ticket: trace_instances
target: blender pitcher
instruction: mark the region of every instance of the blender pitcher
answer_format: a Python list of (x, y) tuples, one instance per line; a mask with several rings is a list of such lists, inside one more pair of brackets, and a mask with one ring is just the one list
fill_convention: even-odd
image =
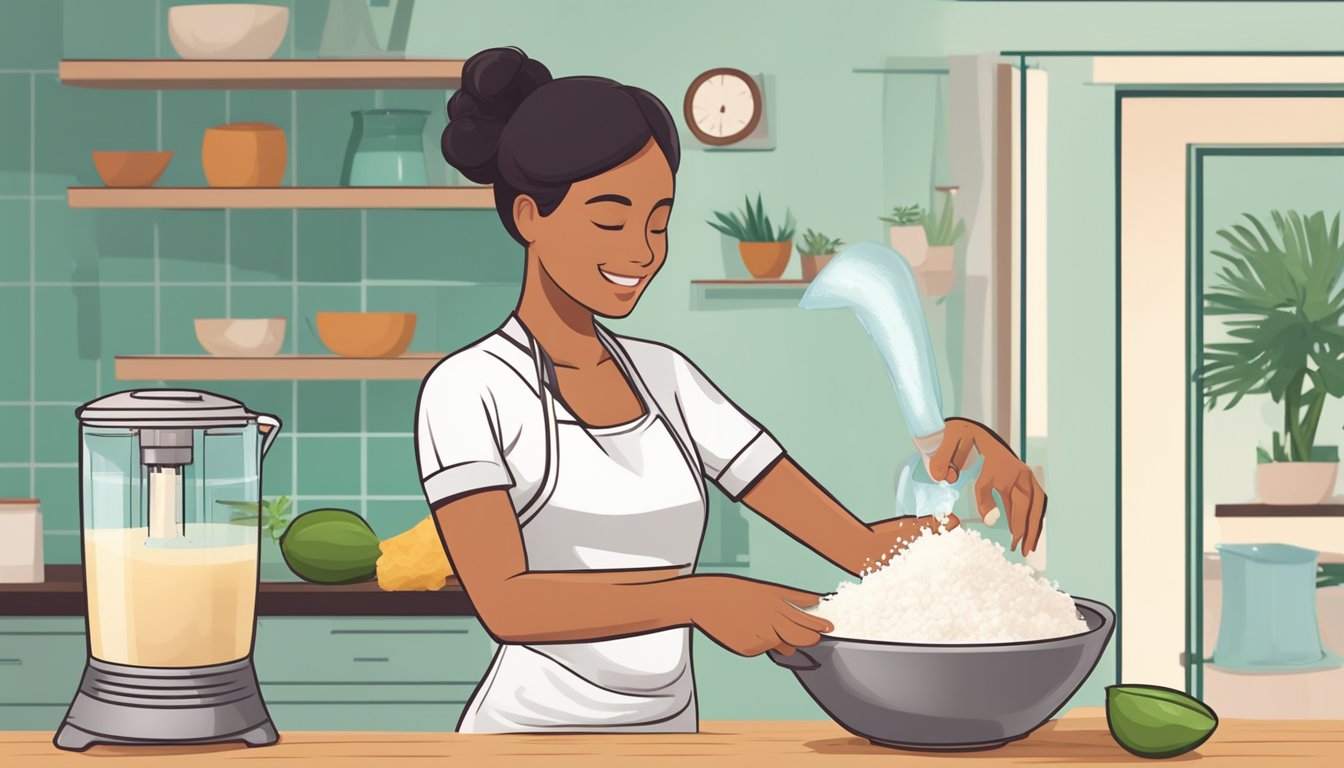
[[(83, 750), (96, 743), (159, 744), (240, 741), (256, 747), (278, 741), (261, 695), (251, 660), (258, 579), (261, 462), (281, 425), (276, 417), (252, 412), (235, 400), (202, 391), (154, 389), (114, 393), (86, 404), (75, 411), (80, 423), (81, 513), (89, 656), (80, 686), (53, 743), (62, 749)], [(237, 514), (239, 500), (255, 506), (257, 515)]]

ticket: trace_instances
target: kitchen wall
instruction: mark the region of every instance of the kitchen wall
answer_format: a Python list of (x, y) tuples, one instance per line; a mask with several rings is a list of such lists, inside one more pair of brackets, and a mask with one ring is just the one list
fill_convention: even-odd
[[(103, 91), (60, 86), (54, 70), (60, 58), (173, 56), (163, 29), (167, 0), (0, 0), (0, 361), (0, 495), (38, 495), (44, 504), (49, 562), (77, 562), (74, 405), (126, 385), (112, 375), (115, 354), (198, 353), (189, 321), (196, 316), (284, 315), (291, 321), (285, 352), (322, 351), (307, 322), (320, 309), (407, 309), (420, 314), (413, 350), (450, 351), (495, 326), (516, 298), (520, 253), (490, 212), (148, 212), (71, 210), (64, 201), (65, 186), (96, 183), (89, 150), (170, 148), (177, 153), (162, 184), (200, 184), (198, 145), (203, 128), (229, 120), (265, 120), (287, 128), (292, 153), (284, 184), (335, 184), (354, 108), (415, 105), (439, 115), (446, 94), (405, 92), (173, 92)], [(772, 208), (790, 207), (801, 224), (853, 241), (885, 236), (877, 216), (924, 185), (930, 161), (892, 162), (912, 151), (890, 139), (928, 121), (933, 93), (914, 89), (893, 105), (882, 77), (851, 72), (891, 56), (931, 56), (1014, 49), (1333, 49), (1344, 11), (1327, 3), (1057, 3), (856, 0), (831, 6), (810, 2), (683, 2), (418, 0), (408, 48), (415, 55), (463, 57), (485, 46), (516, 43), (557, 74), (601, 74), (650, 89), (677, 112), (686, 86), (702, 70), (727, 64), (774, 76), (777, 150), (708, 153), (687, 145), (679, 177), (669, 262), (622, 330), (678, 345), (785, 444), (801, 464), (854, 512), (871, 520), (891, 513), (895, 465), (910, 445), (878, 356), (851, 315), (778, 309), (689, 310), (688, 280), (723, 276), (722, 244), (703, 219), (760, 190)], [(1050, 238), (1050, 405), (1047, 480), (1050, 495), (1049, 575), (1077, 594), (1114, 601), (1114, 249), (1111, 91), (1089, 85), (1079, 59), (1049, 64), (1071, 78), (1051, 91)], [(395, 533), (423, 514), (408, 439), (415, 383), (200, 383), (282, 416), (288, 430), (266, 464), (265, 494), (296, 494), (300, 508), (328, 502), (361, 510), (381, 534)], [(822, 717), (792, 679), (763, 659), (738, 660), (702, 638), (695, 648), (703, 717)], [(840, 573), (767, 524), (749, 517), (750, 575), (819, 590), (832, 589)], [(292, 0), (293, 22), (281, 55), (314, 56), (325, 2)], [(1114, 673), (1110, 654), (1074, 701), (1096, 705)]]

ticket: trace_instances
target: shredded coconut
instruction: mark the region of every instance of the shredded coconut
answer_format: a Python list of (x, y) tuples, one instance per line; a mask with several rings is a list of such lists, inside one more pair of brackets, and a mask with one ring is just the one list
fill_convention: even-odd
[(1006, 560), (1004, 547), (962, 527), (936, 533), (926, 528), (902, 551), (884, 554), (876, 564), (860, 573), (861, 582), (844, 582), (809, 611), (834, 623), (834, 637), (911, 643), (956, 644), (1029, 641), (1078, 634), (1088, 630), (1071, 597), (1040, 576), (1030, 566)]

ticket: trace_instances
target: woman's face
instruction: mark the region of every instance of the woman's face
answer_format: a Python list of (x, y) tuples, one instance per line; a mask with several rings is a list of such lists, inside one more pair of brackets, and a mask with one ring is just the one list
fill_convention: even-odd
[(565, 294), (600, 316), (620, 318), (629, 315), (650, 281), (666, 260), (668, 244), (667, 228), (673, 200), (674, 178), (665, 156), (652, 139), (642, 150), (624, 163), (597, 176), (573, 184), (559, 206), (548, 216), (538, 216), (530, 198), (520, 196), (514, 206), (515, 221), (528, 246), (529, 255)]

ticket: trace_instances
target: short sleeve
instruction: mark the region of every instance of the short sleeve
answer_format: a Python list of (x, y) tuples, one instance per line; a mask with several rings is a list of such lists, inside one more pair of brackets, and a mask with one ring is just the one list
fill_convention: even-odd
[(739, 500), (762, 475), (784, 455), (784, 450), (774, 437), (725, 396), (693, 362), (678, 354), (674, 362), (677, 380), (677, 397), (691, 437), (700, 454), (706, 476), (713, 481), (734, 501)]
[(426, 498), (431, 507), (478, 490), (513, 487), (514, 480), (505, 462), (496, 407), (489, 389), (488, 370), (474, 365), (469, 356), (462, 359), (449, 358), (434, 369), (422, 386), (417, 408), (415, 439), (418, 465)]

